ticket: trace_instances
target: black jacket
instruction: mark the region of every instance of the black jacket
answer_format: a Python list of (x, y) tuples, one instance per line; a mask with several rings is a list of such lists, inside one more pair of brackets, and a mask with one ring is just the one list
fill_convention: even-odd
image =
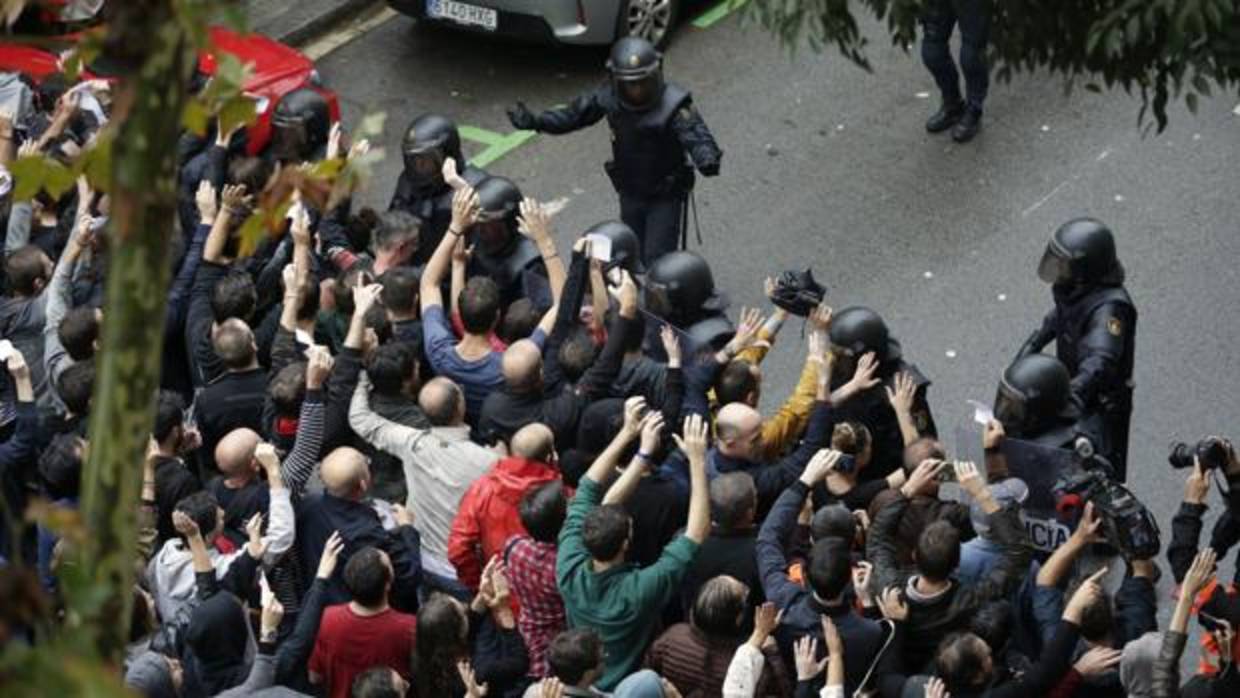
[[(934, 599), (925, 602), (909, 597), (908, 636), (905, 644), (903, 673), (912, 674), (920, 672), (932, 658), (940, 641), (950, 633), (966, 628), (972, 615), (986, 602), (1008, 597), (1019, 585), (1026, 575), (1033, 552), (1017, 506), (1010, 506), (988, 516), (992, 539), (1004, 549), (1001, 559), (986, 577), (972, 585), (965, 586), (953, 581), (949, 589)], [(867, 557), (874, 565), (874, 588), (882, 590), (894, 585), (904, 589), (914, 573), (898, 564), (897, 527), (910, 501), (900, 494), (880, 510), (871, 525), (867, 543)]]

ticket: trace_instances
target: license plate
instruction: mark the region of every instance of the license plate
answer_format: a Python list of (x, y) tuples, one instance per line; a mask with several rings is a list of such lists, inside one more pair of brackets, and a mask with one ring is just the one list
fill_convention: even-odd
[(498, 14), (496, 10), (453, 0), (427, 0), (427, 13), (429, 17), (446, 20), (464, 25), (481, 27), (489, 31), (496, 31), (498, 23)]

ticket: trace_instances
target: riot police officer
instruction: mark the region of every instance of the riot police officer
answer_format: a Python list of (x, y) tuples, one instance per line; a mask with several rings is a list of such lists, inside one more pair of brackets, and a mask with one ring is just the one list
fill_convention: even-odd
[(930, 382), (916, 366), (904, 361), (900, 343), (892, 337), (884, 320), (874, 311), (866, 307), (854, 306), (839, 311), (832, 319), (828, 334), (834, 361), (831, 386), (833, 390), (850, 380), (856, 371), (857, 363), (864, 354), (873, 353), (879, 364), (876, 374), (880, 383), (839, 407), (837, 412), (840, 419), (860, 422), (868, 428), (872, 437), (872, 460), (861, 476), (864, 480), (883, 478), (902, 466), (904, 443), (897, 416), (889, 401), (887, 389), (893, 388), (897, 374), (905, 373), (913, 380), (916, 390), (911, 411), (915, 427), (921, 436), (937, 436), (937, 431), (927, 400), (927, 392)]
[(475, 188), (479, 201), (479, 214), (477, 222), (468, 231), (469, 244), (473, 246), (469, 275), (484, 274), (490, 276), (499, 286), (502, 306), (506, 307), (518, 298), (529, 298), (538, 308), (549, 308), (552, 303), (546, 268), (537, 246), (518, 231), (519, 209), (523, 196), (514, 183), (501, 176), (487, 176)]
[(488, 176), (484, 170), (468, 165), (462, 153), (459, 132), (456, 124), (447, 118), (432, 112), (417, 117), (410, 123), (400, 144), (404, 166), (389, 205), (389, 210), (404, 210), (418, 217), (422, 222), (417, 250), (411, 259), (412, 264), (423, 267), (436, 248), (451, 220), (451, 204), (453, 189), (444, 179), (442, 171), (446, 160), (451, 159), (455, 161), (457, 172), (470, 186), (476, 186)]
[(607, 65), (611, 75), (609, 82), (575, 99), (570, 105), (535, 114), (519, 103), (507, 113), (514, 127), (560, 135), (592, 125), (605, 116), (612, 131), (613, 159), (604, 166), (620, 198), (620, 217), (642, 241), (642, 259), (646, 265), (677, 248), (686, 220), (686, 203), (694, 184), (694, 165), (705, 177), (718, 175), (722, 153), (699, 113), (694, 109), (690, 93), (677, 85), (664, 83), (662, 72), (662, 56), (647, 40), (628, 36), (614, 43)]
[(1077, 427), (1081, 415), (1070, 400), (1071, 378), (1067, 368), (1056, 358), (1041, 354), (1031, 354), (1017, 359), (1004, 373), (997, 389), (994, 407), (994, 418), (1001, 423), (1006, 436), (1054, 448), (1075, 448), (1076, 439), (1082, 435)]
[(1138, 312), (1124, 286), (1124, 269), (1118, 259), (1113, 235), (1105, 225), (1091, 218), (1079, 218), (1067, 222), (1055, 232), (1048, 244), (1038, 269), (1040, 279), (1051, 284), (1055, 306), (1045, 317), (1040, 328), (1031, 335), (1019, 351), (1018, 358), (1039, 352), (1053, 340), (1056, 345), (1056, 354), (1071, 376), (1070, 398), (1085, 421), (1095, 421), (1100, 441), (1096, 446), (1098, 452), (1108, 454), (1116, 479), (1125, 480), (1129, 425), (1132, 407), (1135, 330)]
[(328, 103), (321, 94), (310, 88), (303, 87), (285, 94), (276, 105), (271, 118), (271, 136), (269, 154), (279, 162), (296, 164), (320, 159), (325, 151), (331, 127), (331, 117)]
[[(692, 356), (700, 352), (717, 350), (723, 347), (735, 333), (735, 329), (724, 313), (729, 305), (727, 297), (716, 289), (709, 265), (700, 255), (687, 251), (674, 251), (661, 257), (649, 266), (644, 282), (644, 305), (647, 312), (680, 330), (682, 345), (686, 354)], [(659, 323), (649, 322), (647, 326), (647, 352), (658, 359), (662, 359), (661, 343), (658, 338)]]
[(599, 236), (610, 240), (610, 262), (606, 265), (608, 269), (615, 268), (620, 268), (634, 275), (645, 274), (645, 267), (641, 259), (641, 246), (637, 236), (629, 226), (620, 221), (608, 220), (593, 225), (584, 232), (584, 236)]

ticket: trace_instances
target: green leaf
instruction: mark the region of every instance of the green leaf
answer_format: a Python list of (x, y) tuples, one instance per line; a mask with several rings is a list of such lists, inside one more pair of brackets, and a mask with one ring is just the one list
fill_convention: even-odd
[(203, 137), (207, 132), (210, 114), (206, 104), (198, 97), (191, 97), (186, 103), (182, 115), (182, 124), (187, 130), (196, 135)]
[(355, 134), (355, 139), (365, 138), (372, 139), (382, 135), (387, 116), (385, 112), (380, 111), (366, 114), (361, 120)]
[(18, 201), (27, 201), (34, 197), (43, 187), (46, 160), (40, 155), (24, 157), (10, 163), (8, 168), (13, 178), (14, 183), (13, 200)]
[(257, 118), (256, 107), (254, 100), (246, 96), (239, 94), (224, 102), (219, 111), (219, 128), (226, 133), (237, 127), (252, 125)]

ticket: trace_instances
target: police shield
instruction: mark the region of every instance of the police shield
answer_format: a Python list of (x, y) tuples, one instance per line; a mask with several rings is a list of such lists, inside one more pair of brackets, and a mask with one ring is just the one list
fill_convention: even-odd
[[(1075, 451), (1051, 447), (1010, 437), (1003, 441), (1002, 450), (1009, 474), (1024, 481), (1028, 489), (1028, 497), (1022, 504), (1022, 518), (1034, 547), (1041, 552), (1049, 553), (1065, 542), (1073, 529), (1058, 518), (1055, 487), (1063, 475), (1077, 469)], [(971, 428), (963, 427), (956, 430), (957, 453), (959, 458), (981, 464), (985, 462), (980, 433), (973, 424)]]

